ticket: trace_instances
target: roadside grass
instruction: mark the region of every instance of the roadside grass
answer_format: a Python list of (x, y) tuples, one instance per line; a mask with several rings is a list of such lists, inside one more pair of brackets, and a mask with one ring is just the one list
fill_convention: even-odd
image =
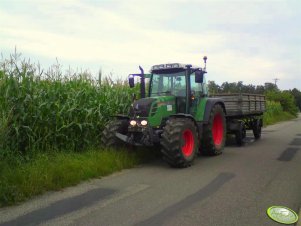
[(266, 106), (266, 111), (264, 112), (263, 121), (264, 126), (266, 126), (274, 124), (278, 122), (289, 120), (296, 118), (296, 116), (291, 113), (288, 112), (283, 110), (283, 108), (279, 102), (271, 101), (267, 101)]
[(0, 207), (15, 204), (31, 197), (45, 192), (51, 190), (59, 190), (65, 187), (75, 185), (85, 180), (92, 178), (99, 178), (120, 170), (133, 167), (139, 164), (155, 158), (155, 152), (151, 150), (142, 150), (132, 151), (122, 150), (118, 151), (110, 149), (102, 150), (94, 150), (96, 149), (78, 153), (73, 152), (65, 153), (60, 152), (50, 153), (38, 153), (30, 157), (30, 160), (20, 160), (8, 159), (0, 160)]
[(275, 115), (272, 117), (264, 117), (264, 126), (272, 125), (273, 124), (284, 121), (290, 120), (296, 118), (296, 117), (288, 112), (284, 112), (281, 114)]

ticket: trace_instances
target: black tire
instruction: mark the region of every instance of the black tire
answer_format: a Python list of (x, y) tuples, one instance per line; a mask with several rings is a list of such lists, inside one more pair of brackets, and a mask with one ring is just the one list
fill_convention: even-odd
[(242, 121), (241, 121), (239, 126), (239, 130), (238, 131), (237, 130), (235, 134), (236, 142), (238, 146), (242, 146), (244, 144), (244, 140), (246, 136), (246, 132), (245, 123)]
[(253, 133), (256, 140), (260, 139), (261, 138), (261, 134), (262, 124), (261, 119), (255, 119), (253, 122)]
[(218, 104), (214, 106), (213, 107), (210, 114), (208, 124), (204, 125), (202, 148), (201, 151), (202, 154), (212, 156), (221, 154), (223, 149), (225, 145), (226, 135), (226, 123), (225, 114), (221, 105)]
[(102, 134), (101, 139), (101, 143), (103, 146), (110, 147), (122, 147), (126, 144), (114, 135), (117, 133), (117, 132), (125, 135), (126, 133), (127, 135), (128, 127), (128, 120), (124, 119), (116, 119), (114, 120), (109, 122), (105, 127)]
[(170, 166), (175, 167), (182, 168), (187, 167), (191, 165), (196, 155), (198, 148), (198, 134), (197, 129), (194, 123), (191, 119), (185, 118), (172, 118), (167, 121), (162, 134), (161, 143), (161, 150), (164, 159)]

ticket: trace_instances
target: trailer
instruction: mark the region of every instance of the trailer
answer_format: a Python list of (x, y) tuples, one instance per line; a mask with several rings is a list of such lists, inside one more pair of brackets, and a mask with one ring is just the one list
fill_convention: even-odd
[(255, 139), (259, 139), (261, 136), (261, 129), (263, 125), (263, 114), (266, 108), (266, 100), (264, 95), (243, 93), (232, 93), (230, 94), (223, 93), (219, 94), (215, 94), (210, 96), (214, 98), (219, 98), (223, 100), (225, 107), (226, 111), (226, 115), (227, 134), (234, 134), (238, 145), (242, 145), (246, 136), (246, 130), (252, 130), (254, 135)]

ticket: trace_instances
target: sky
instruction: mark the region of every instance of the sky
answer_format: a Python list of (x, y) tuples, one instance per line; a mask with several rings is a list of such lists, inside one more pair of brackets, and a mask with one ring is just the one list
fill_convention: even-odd
[(246, 84), (260, 85), (278, 78), (277, 84), (280, 89), (286, 89), (301, 88), (301, 0), (295, 0), (207, 0), (176, 0), (172, 1), (162, 0), (143, 1), (135, 0), (114, 0), (108, 1), (81, 0), (0, 0), (0, 51), (5, 59), (16, 50), (26, 58), (30, 58), (32, 62), (39, 62), (45, 70), (57, 61), (63, 66), (63, 70), (67, 70), (69, 66), (75, 70), (89, 70), (96, 78), (100, 69), (104, 75), (127, 79), (129, 73), (138, 73), (140, 64), (147, 73), (152, 65), (166, 63), (182, 63), (203, 66), (203, 56), (207, 55), (207, 79), (217, 83), (242, 81)]

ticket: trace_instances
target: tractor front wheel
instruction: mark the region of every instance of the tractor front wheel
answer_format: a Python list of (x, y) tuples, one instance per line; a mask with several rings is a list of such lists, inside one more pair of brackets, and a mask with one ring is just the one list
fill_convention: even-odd
[(162, 135), (161, 144), (161, 151), (163, 155), (164, 159), (170, 166), (175, 167), (181, 168), (190, 166), (194, 159), (198, 149), (198, 136), (197, 129), (194, 123), (191, 119), (185, 118), (172, 118), (167, 121)]
[(116, 137), (116, 134), (117, 132), (125, 135), (127, 133), (128, 129), (128, 120), (124, 119), (116, 119), (114, 120), (109, 122), (105, 127), (102, 134), (101, 139), (101, 143), (103, 146), (112, 147), (119, 147), (124, 146), (124, 144), (120, 139)]
[(221, 105), (217, 104), (211, 110), (209, 118), (208, 124), (204, 125), (203, 137), (202, 148), (201, 152), (205, 155), (217, 155), (221, 154), (225, 144), (226, 136), (226, 123), (225, 114)]

